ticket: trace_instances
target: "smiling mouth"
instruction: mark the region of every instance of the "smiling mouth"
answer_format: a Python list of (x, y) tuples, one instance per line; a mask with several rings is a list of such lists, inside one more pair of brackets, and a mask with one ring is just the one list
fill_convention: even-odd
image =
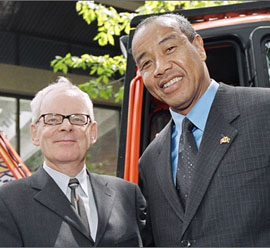
[(172, 85), (176, 83), (178, 81), (182, 80), (183, 77), (177, 77), (175, 78), (174, 78), (165, 84), (164, 83), (163, 88), (167, 88)]
[(56, 143), (72, 143), (76, 141), (73, 140), (60, 140), (56, 141)]

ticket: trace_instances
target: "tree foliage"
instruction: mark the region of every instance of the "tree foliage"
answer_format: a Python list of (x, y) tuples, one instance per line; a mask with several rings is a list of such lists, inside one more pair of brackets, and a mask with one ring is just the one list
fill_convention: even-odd
[[(101, 4), (98, 4), (93, 1), (78, 1), (76, 4), (76, 12), (90, 25), (92, 22), (97, 21), (97, 34), (94, 38), (100, 46), (105, 46), (109, 44), (113, 46), (115, 45), (115, 36), (119, 36), (124, 33), (129, 35), (130, 29), (130, 20), (136, 15), (158, 13), (172, 11), (179, 9), (187, 8), (204, 7), (225, 4), (230, 4), (242, 1), (146, 1), (144, 5), (140, 7), (133, 13), (123, 12), (119, 13), (112, 7), (107, 7)], [(84, 70), (88, 70), (91, 79), (78, 87), (89, 94), (94, 99), (98, 97), (107, 99), (113, 96), (113, 85), (115, 82), (111, 82), (112, 77), (117, 73), (123, 76), (126, 68), (126, 60), (123, 55), (111, 57), (107, 54), (102, 56), (96, 56), (88, 54), (84, 54), (79, 57), (77, 56), (72, 56), (69, 52), (65, 57), (57, 56), (51, 62), (54, 72), (61, 71), (64, 73), (68, 72), (69, 68), (80, 68)], [(122, 100), (123, 94), (123, 85), (114, 96), (116, 101)]]

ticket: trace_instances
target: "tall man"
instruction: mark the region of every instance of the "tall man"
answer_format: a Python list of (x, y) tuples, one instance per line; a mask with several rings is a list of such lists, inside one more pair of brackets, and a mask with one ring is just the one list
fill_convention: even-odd
[(58, 246), (64, 247), (113, 246), (142, 246), (140, 230), (144, 225), (144, 214), (145, 202), (138, 186), (115, 177), (94, 174), (87, 170), (85, 164), (85, 160), (87, 149), (97, 141), (97, 124), (94, 118), (92, 102), (86, 93), (82, 92), (77, 86), (73, 85), (66, 79), (62, 77), (54, 84), (50, 85), (37, 93), (31, 104), (32, 110), (32, 117), (31, 132), (33, 144), (39, 146), (44, 156), (44, 164), (38, 171), (28, 178), (11, 182), (0, 187), (0, 246), (17, 246), (40, 247), (45, 246), (49, 247)]
[[(153, 16), (143, 21), (136, 29), (132, 43), (133, 56), (139, 69), (146, 87), (153, 96), (169, 105), (172, 119), (147, 148), (140, 159), (140, 185), (148, 204), (148, 212), (147, 223), (148, 232), (145, 236), (145, 244), (160, 246), (222, 246), (226, 247), (235, 246), (270, 246), (270, 165), (269, 161), (270, 149), (270, 89), (233, 87), (216, 82), (210, 78), (205, 62), (206, 56), (201, 36), (197, 34), (190, 23), (182, 16), (171, 14), (166, 14), (159, 16)], [(149, 237), (154, 238), (149, 244)]]

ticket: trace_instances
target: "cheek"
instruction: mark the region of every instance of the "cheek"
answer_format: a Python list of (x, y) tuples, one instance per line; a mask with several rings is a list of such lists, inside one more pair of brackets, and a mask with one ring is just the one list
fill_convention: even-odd
[(86, 133), (83, 131), (79, 132), (81, 133), (77, 133), (77, 138), (82, 142), (79, 142), (80, 146), (83, 146), (83, 148), (88, 149), (90, 146), (91, 142), (90, 135), (91, 137), (90, 133)]
[(56, 136), (55, 131), (56, 130), (51, 129), (47, 129), (45, 126), (44, 129), (38, 133), (39, 141), (41, 146), (44, 145), (48, 144), (48, 146), (51, 142), (52, 140), (53, 139), (51, 138)]
[(154, 74), (150, 72), (144, 72), (143, 74), (142, 72), (142, 76), (143, 82), (144, 84), (147, 89), (153, 89), (155, 84), (154, 79)]
[(87, 137), (84, 137), (83, 142), (84, 146), (88, 149), (90, 147), (91, 141), (89, 136), (85, 136)]

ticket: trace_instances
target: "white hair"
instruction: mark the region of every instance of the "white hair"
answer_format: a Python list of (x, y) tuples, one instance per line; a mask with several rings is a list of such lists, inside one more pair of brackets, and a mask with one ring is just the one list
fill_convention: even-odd
[(91, 120), (92, 121), (94, 121), (94, 119), (93, 104), (88, 94), (84, 92), (75, 85), (70, 82), (67, 78), (63, 77), (58, 77), (58, 79), (54, 82), (49, 85), (38, 92), (37, 93), (31, 102), (32, 118), (32, 123), (35, 123), (38, 119), (40, 115), (40, 108), (42, 104), (42, 102), (45, 96), (52, 91), (62, 90), (74, 90), (80, 93), (84, 99), (88, 107)]

